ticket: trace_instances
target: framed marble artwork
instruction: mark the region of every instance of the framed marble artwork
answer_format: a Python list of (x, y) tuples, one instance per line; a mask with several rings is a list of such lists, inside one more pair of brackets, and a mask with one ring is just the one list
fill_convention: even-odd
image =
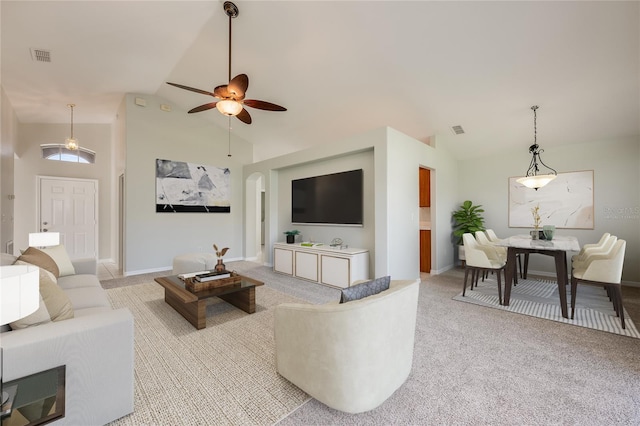
[(532, 208), (539, 205), (539, 211), (542, 221), (541, 225), (553, 225), (558, 229), (594, 229), (594, 170), (558, 173), (557, 178), (538, 190), (527, 188), (516, 181), (517, 177), (509, 177), (509, 196), (508, 207), (509, 227), (518, 228), (533, 228)]
[(198, 213), (230, 213), (231, 186), (230, 181), (230, 170), (226, 168), (187, 162), (156, 159), (156, 213), (181, 213), (185, 212)]

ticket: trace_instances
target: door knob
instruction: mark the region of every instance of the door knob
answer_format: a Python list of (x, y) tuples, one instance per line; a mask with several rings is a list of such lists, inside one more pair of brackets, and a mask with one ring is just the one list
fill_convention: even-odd
[(43, 232), (48, 232), (48, 228), (47, 230), (46, 228), (41, 231)]
[(45, 221), (44, 223), (43, 221), (43, 225), (47, 225), (49, 223)]

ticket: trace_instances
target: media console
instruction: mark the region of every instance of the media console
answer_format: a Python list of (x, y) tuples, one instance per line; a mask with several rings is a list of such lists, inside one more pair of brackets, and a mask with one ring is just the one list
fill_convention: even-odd
[(368, 280), (369, 260), (369, 253), (367, 249), (350, 248), (342, 249), (324, 245), (309, 247), (299, 244), (274, 243), (273, 270), (276, 272), (319, 283), (336, 287), (344, 288), (348, 287), (357, 280)]

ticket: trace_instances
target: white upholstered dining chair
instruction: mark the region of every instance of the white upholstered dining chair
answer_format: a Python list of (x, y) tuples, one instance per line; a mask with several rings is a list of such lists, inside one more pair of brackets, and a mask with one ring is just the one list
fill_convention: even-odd
[[(466, 259), (465, 266), (465, 273), (462, 296), (464, 297), (465, 295), (469, 271), (471, 271), (471, 290), (477, 281), (479, 274), (489, 271), (495, 271), (497, 276), (499, 301), (502, 306), (502, 295), (501, 272), (505, 270), (506, 264), (506, 260), (500, 256), (495, 246), (489, 245), (479, 245), (472, 233), (465, 233), (463, 236), (463, 244), (465, 248), (465, 255)], [(506, 280), (506, 272), (505, 274), (505, 282)]]
[[(528, 266), (528, 253), (524, 253), (525, 259), (525, 274), (523, 275), (522, 257), (520, 253), (516, 253), (516, 257), (518, 264), (519, 273), (521, 278), (525, 278), (526, 274), (526, 269)], [(488, 239), (491, 243), (495, 243), (501, 240), (496, 234), (493, 229), (486, 229), (485, 232)], [(514, 283), (517, 284), (517, 275), (514, 275)], [(505, 257), (506, 255), (506, 247), (505, 249)]]
[(626, 245), (626, 240), (617, 240), (610, 251), (607, 253), (593, 254), (579, 267), (573, 268), (571, 276), (571, 318), (574, 318), (577, 289), (578, 283), (600, 286), (604, 285), (607, 289), (617, 315), (621, 321), (622, 328), (625, 329), (624, 313), (621, 290), (621, 277), (623, 268)]

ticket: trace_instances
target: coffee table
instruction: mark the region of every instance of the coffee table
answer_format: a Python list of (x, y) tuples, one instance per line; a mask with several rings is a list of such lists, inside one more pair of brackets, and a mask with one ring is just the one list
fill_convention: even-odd
[(240, 283), (228, 285), (201, 291), (194, 292), (190, 291), (185, 287), (185, 283), (176, 275), (155, 278), (156, 282), (165, 288), (165, 302), (171, 306), (198, 330), (206, 328), (206, 309), (207, 299), (217, 297), (250, 314), (255, 313), (255, 287), (263, 285), (265, 283), (246, 276), (240, 275)]

